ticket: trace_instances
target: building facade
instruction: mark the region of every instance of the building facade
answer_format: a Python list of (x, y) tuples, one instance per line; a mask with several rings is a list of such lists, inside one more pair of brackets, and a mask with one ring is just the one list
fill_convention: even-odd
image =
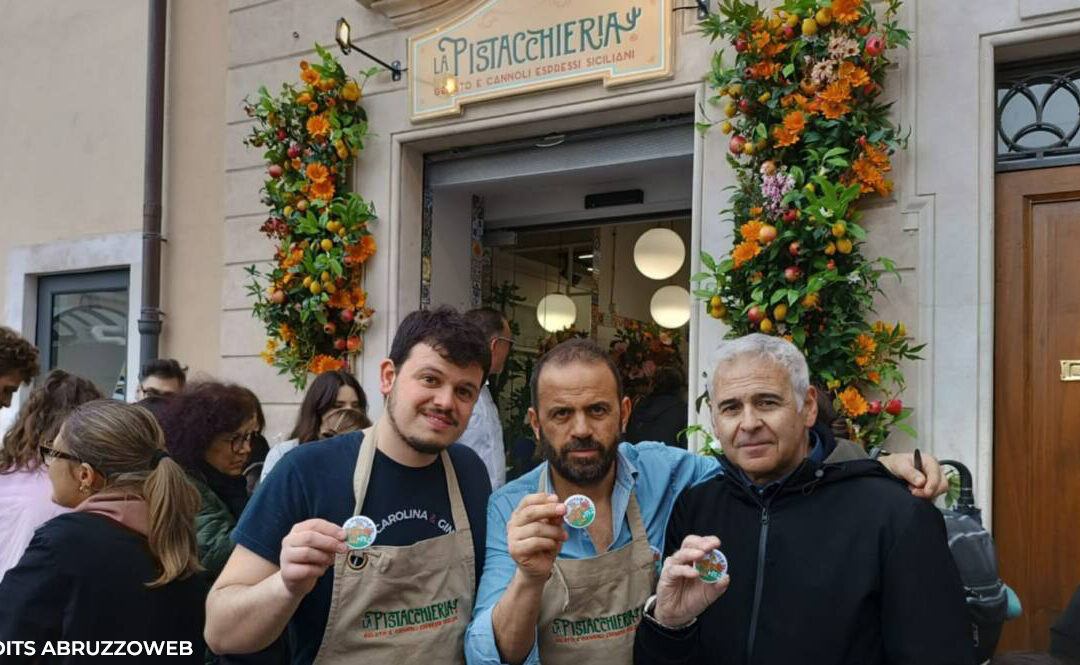
[[(572, 232), (621, 214), (629, 222), (676, 229), (685, 240), (687, 262), (675, 281), (699, 271), (699, 251), (724, 255), (731, 247), (732, 229), (720, 217), (733, 176), (726, 162), (726, 136), (692, 131), (694, 116), (710, 109), (704, 77), (715, 48), (697, 32), (697, 12), (657, 0), (637, 4), (671, 8), (669, 68), (663, 76), (608, 86), (599, 80), (568, 82), (465, 104), (459, 113), (419, 115), (440, 101), (415, 97), (417, 88), (446, 88), (446, 79), (418, 82), (414, 77), (440, 75), (410, 59), (410, 43), (481, 7), (497, 16), (501, 0), (424, 2), (348, 0), (207, 0), (170, 3), (167, 100), (162, 356), (181, 358), (198, 374), (234, 380), (256, 389), (267, 410), (271, 439), (287, 432), (301, 396), (258, 357), (265, 340), (244, 288), (246, 266), (268, 262), (274, 249), (258, 229), (267, 216), (259, 195), (266, 173), (260, 152), (242, 144), (253, 125), (242, 103), (259, 88), (296, 80), (298, 60), (313, 57), (313, 41), (332, 47), (339, 16), (348, 19), (355, 44), (386, 61), (399, 61), (410, 70), (398, 81), (385, 71), (369, 80), (362, 95), (373, 133), (352, 174), (354, 188), (374, 203), (380, 217), (371, 226), (380, 250), (366, 267), (369, 304), (377, 311), (356, 370), (370, 397), (376, 392), (378, 367), (400, 318), (422, 304), (474, 305), (480, 278), (472, 271), (477, 197), (482, 197), (482, 231), (498, 247), (498, 237), (537, 233), (537, 250), (592, 242)], [(903, 280), (885, 279), (877, 313), (885, 320), (903, 320), (914, 337), (928, 344), (921, 361), (905, 367), (918, 441), (894, 434), (893, 450), (923, 449), (970, 466), (986, 523), (999, 529), (998, 511), (1027, 524), (1043, 497), (1033, 489), (1002, 497), (996, 486), (1050, 475), (1061, 484), (1080, 467), (1077, 450), (1016, 448), (1036, 435), (1024, 425), (997, 421), (1024, 392), (1070, 390), (1074, 384), (1033, 375), (1029, 331), (1008, 329), (1002, 300), (1013, 280), (1031, 279), (1030, 272), (1008, 273), (1009, 249), (1000, 247), (1003, 198), (1033, 184), (1001, 181), (997, 83), (1010, 64), (1080, 56), (1080, 6), (1073, 0), (908, 0), (900, 17), (914, 37), (885, 86), (899, 124), (911, 130), (910, 146), (893, 160), (894, 193), (867, 206), (868, 254), (893, 257)], [(125, 367), (137, 360), (146, 7), (132, 0), (111, 0), (88, 6), (63, 2), (11, 3), (0, 41), (4, 83), (0, 227), (0, 310), (5, 324), (38, 336), (48, 277), (112, 270), (126, 284), (126, 317), (105, 324), (126, 326)], [(527, 274), (570, 291), (582, 284), (571, 264), (592, 252), (571, 248), (566, 268), (539, 256), (497, 255), (489, 275)], [(701, 393), (709, 351), (725, 330), (695, 305), (686, 329), (685, 368), (691, 397)], [(1058, 335), (1045, 353), (1080, 341), (1055, 314), (1072, 311), (1067, 293), (1039, 320), (1041, 295), (1020, 295), (1026, 317)], [(598, 212), (583, 205), (585, 195), (642, 190), (644, 202)], [(617, 294), (614, 269), (592, 285), (605, 312), (633, 298)], [(1043, 543), (1061, 554), (1079, 546), (1029, 531), (998, 538)], [(1066, 185), (1023, 200), (1066, 200), (1071, 174), (1066, 160), (1053, 166)], [(1047, 438), (1068, 430), (1070, 416), (1047, 412), (1037, 420)], [(632, 248), (605, 234), (596, 247), (629, 266)], [(997, 379), (1009, 355), (1020, 357), (1021, 379), (1004, 387)], [(351, 73), (372, 64), (356, 51), (339, 59)], [(546, 0), (533, 4), (554, 15), (575, 3)], [(1063, 231), (1042, 239), (1046, 248), (1080, 238)], [(1074, 559), (1047, 563), (1080, 580)], [(1037, 219), (1016, 246), (1041, 238)], [(1025, 575), (1038, 576), (1036, 559), (1025, 554)], [(590, 3), (629, 12), (635, 2)], [(1059, 256), (1073, 283), (1080, 274)]]

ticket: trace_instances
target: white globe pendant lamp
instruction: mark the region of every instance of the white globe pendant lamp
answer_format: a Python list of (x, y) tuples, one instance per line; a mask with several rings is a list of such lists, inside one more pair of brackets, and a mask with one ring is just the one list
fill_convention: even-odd
[(648, 278), (656, 280), (666, 279), (677, 273), (682, 266), (685, 259), (685, 246), (680, 236), (671, 229), (661, 228), (655, 228), (647, 231), (640, 236), (634, 246), (634, 262), (639, 271)]
[(537, 321), (546, 332), (556, 332), (564, 330), (572, 326), (576, 320), (576, 306), (572, 299), (566, 295), (557, 292), (545, 295), (537, 305)]
[(691, 313), (689, 292), (681, 286), (670, 285), (658, 289), (653, 295), (650, 305), (650, 313), (655, 322), (662, 327), (670, 329), (678, 328), (688, 323)]

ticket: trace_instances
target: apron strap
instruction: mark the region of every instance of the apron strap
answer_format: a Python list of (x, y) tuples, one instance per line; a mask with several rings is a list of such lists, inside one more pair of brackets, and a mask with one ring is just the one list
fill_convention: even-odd
[[(353, 484), (356, 500), (354, 515), (361, 514), (369, 483), (375, 455), (383, 425), (383, 419), (379, 418), (370, 428), (364, 430), (364, 438), (361, 445), (357, 463), (354, 471)], [(469, 521), (455, 471), (449, 455), (444, 449), (440, 454), (445, 474), (450, 505), (456, 530), (470, 529)]]
[(369, 482), (375, 454), (378, 444), (380, 425), (382, 418), (363, 432), (364, 436), (361, 445), (357, 463), (355, 467), (353, 479), (354, 494), (356, 498), (356, 503), (353, 515), (361, 515), (362, 508)]
[(470, 528), (467, 512), (464, 503), (457, 477), (451, 458), (448, 452), (445, 450), (440, 453), (446, 478), (447, 488), (456, 532)]

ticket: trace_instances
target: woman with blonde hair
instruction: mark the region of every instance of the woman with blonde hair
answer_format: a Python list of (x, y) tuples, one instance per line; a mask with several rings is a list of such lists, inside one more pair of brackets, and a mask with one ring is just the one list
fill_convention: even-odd
[(56, 368), (47, 375), (22, 406), (12, 426), (4, 435), (0, 455), (0, 523), (3, 527), (3, 537), (0, 541), (0, 578), (17, 563), (38, 526), (67, 510), (50, 501), (51, 485), (40, 457), (39, 446), (53, 437), (65, 417), (78, 405), (103, 397), (91, 381)]
[[(18, 564), (0, 581), (0, 643), (31, 640), (37, 645), (80, 642), (87, 649), (101, 649), (110, 640), (123, 641), (128, 654), (155, 662), (165, 655), (184, 656), (189, 663), (202, 663), (205, 650), (202, 633), (208, 581), (200, 571), (194, 523), (200, 500), (182, 468), (165, 453), (163, 433), (154, 417), (143, 408), (110, 400), (96, 400), (76, 407), (49, 445), (40, 445), (40, 454), (53, 487), (52, 501), (73, 511), (51, 519), (38, 529)], [(38, 652), (42, 663), (78, 661), (91, 653), (52, 656)], [(171, 641), (173, 651), (154, 654), (153, 649), (166, 649)]]

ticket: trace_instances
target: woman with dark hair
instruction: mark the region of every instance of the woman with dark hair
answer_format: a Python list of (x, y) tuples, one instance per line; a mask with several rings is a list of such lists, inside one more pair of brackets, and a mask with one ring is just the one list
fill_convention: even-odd
[(664, 366), (656, 369), (651, 380), (651, 391), (637, 402), (632, 409), (626, 432), (626, 440), (634, 444), (646, 441), (657, 441), (685, 449), (687, 445), (685, 438), (681, 439), (677, 435), (687, 427), (688, 413), (688, 406), (682, 395), (686, 383), (681, 372), (676, 368)]
[[(204, 656), (203, 636), (204, 604), (209, 585), (199, 566), (193, 520), (200, 499), (180, 466), (165, 453), (162, 431), (154, 417), (141, 407), (111, 400), (95, 400), (76, 407), (51, 441), (37, 446), (37, 453), (48, 471), (53, 501), (73, 511), (47, 521), (38, 530), (16, 566), (7, 572), (0, 586), (0, 645), (37, 644), (36, 656), (9, 651), (4, 662), (72, 663), (93, 660), (109, 643), (162, 647), (166, 641), (181, 643), (179, 662), (202, 663)], [(83, 646), (84, 653), (49, 655), (43, 646)], [(134, 662), (160, 661), (145, 651)]]
[(239, 386), (212, 382), (204, 382), (190, 385), (171, 398), (160, 416), (168, 452), (184, 467), (200, 495), (201, 505), (195, 520), (200, 561), (213, 578), (221, 571), (233, 548), (230, 535), (247, 501), (247, 485), (243, 474), (251, 449), (251, 441), (258, 430), (257, 403), (246, 389)]
[(52, 488), (38, 450), (39, 445), (47, 444), (65, 418), (77, 405), (103, 397), (92, 382), (58, 369), (49, 373), (31, 394), (19, 412), (14, 423), (4, 436), (0, 456), (0, 522), (3, 526), (3, 537), (0, 541), (0, 579), (18, 561), (38, 526), (67, 510), (50, 501)]
[(262, 471), (262, 481), (266, 478), (273, 466), (287, 453), (299, 445), (322, 439), (323, 425), (324, 419), (333, 412), (345, 409), (353, 409), (359, 411), (362, 416), (360, 430), (370, 426), (370, 421), (366, 414), (368, 405), (365, 393), (353, 375), (343, 370), (335, 370), (318, 375), (313, 381), (304, 397), (296, 423), (289, 439), (278, 444), (271, 449), (265, 460)]

